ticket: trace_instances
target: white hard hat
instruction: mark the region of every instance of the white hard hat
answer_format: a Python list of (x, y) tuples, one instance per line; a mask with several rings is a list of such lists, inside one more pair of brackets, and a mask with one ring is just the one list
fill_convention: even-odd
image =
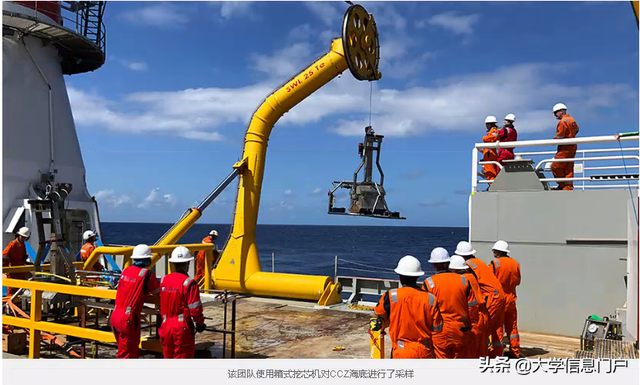
[(450, 260), (449, 269), (456, 270), (466, 270), (468, 267), (464, 258), (460, 256), (456, 255), (452, 255)]
[(394, 271), (400, 275), (407, 276), (418, 277), (423, 275), (424, 273), (421, 267), (421, 264), (419, 260), (413, 256), (407, 255), (400, 259), (396, 268)]
[(516, 118), (514, 114), (510, 113), (511, 114), (506, 115), (504, 119), (505, 120), (513, 121), (514, 123), (516, 120)]
[(96, 233), (91, 230), (88, 230), (83, 233), (83, 240), (85, 240), (85, 241), (91, 238), (96, 236)]
[(152, 258), (153, 256), (152, 252), (150, 248), (150, 247), (145, 244), (140, 244), (136, 246), (135, 246), (132, 254), (131, 259), (136, 260), (141, 259)]
[(441, 247), (436, 247), (438, 248), (433, 249), (430, 256), (429, 263), (445, 263), (450, 261), (450, 257), (449, 254), (446, 249), (445, 249)]
[(209, 234), (210, 236), (214, 236), (216, 237), (218, 236), (218, 232), (215, 230), (211, 230)]
[(27, 227), (23, 227), (18, 230), (17, 234), (27, 238), (31, 237), (30, 236), (30, 229)]
[(190, 261), (194, 259), (190, 252), (186, 247), (182, 246), (178, 246), (173, 250), (171, 254), (171, 259), (170, 257), (169, 262), (174, 263), (185, 263)]
[(485, 119), (485, 124), (488, 123), (497, 123), (497, 120), (495, 116), (487, 116)]
[(553, 113), (557, 113), (556, 112), (561, 110), (565, 110), (568, 108), (562, 103), (558, 103), (553, 106)]
[(477, 251), (473, 249), (471, 244), (470, 243), (465, 241), (462, 241), (458, 243), (458, 244), (455, 251), (455, 254), (462, 256), (471, 256), (475, 254), (476, 252)]
[(501, 252), (509, 253), (508, 244), (507, 242), (502, 240), (499, 240), (493, 245), (492, 250), (503, 251)]

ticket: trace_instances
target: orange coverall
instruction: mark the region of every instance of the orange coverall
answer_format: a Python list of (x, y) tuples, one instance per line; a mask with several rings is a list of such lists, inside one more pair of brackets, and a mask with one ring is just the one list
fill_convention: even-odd
[(441, 271), (426, 279), (423, 284), (423, 289), (428, 292), (434, 294), (438, 302), (445, 325), (442, 333), (434, 336), (434, 344), (441, 347), (440, 357), (436, 351), (437, 358), (466, 358), (467, 344), (471, 336), (470, 320), (468, 303), (473, 301), (473, 295), (471, 291), (471, 287), (465, 276), (455, 273), (447, 271)]
[(471, 290), (474, 298), (469, 304), (469, 313), (472, 329), (471, 331), (472, 335), (468, 344), (468, 349), (466, 355), (469, 358), (476, 358), (488, 356), (487, 343), (486, 337), (489, 320), (489, 314), (482, 294), (477, 279), (474, 274), (471, 272), (462, 274), (467, 278), (471, 286)]
[[(27, 258), (26, 248), (25, 243), (21, 242), (16, 238), (7, 245), (3, 252), (3, 267), (22, 266), (26, 264)], [(16, 279), (27, 279), (27, 273), (10, 273), (12, 274), (7, 274), (7, 278)], [(7, 288), (7, 294), (11, 296), (20, 289), (14, 288)]]
[[(491, 265), (496, 276), (500, 282), (506, 295), (506, 301), (504, 321), (504, 328), (509, 337), (510, 345), (510, 353), (516, 357), (520, 357), (520, 343), (517, 325), (517, 316), (516, 299), (517, 301), (516, 286), (520, 285), (521, 279), (520, 264), (515, 260), (507, 256), (492, 259)], [(498, 331), (498, 334), (503, 335), (503, 330), (501, 326)]]
[[(557, 126), (557, 132), (553, 139), (575, 138), (579, 131), (579, 127), (574, 119), (567, 114), (562, 117)], [(556, 163), (552, 163), (551, 169), (555, 178), (574, 178), (574, 162), (560, 162)], [(577, 150), (577, 145), (573, 144), (574, 145), (559, 145), (557, 149), (556, 159), (574, 158)], [(558, 189), (567, 190), (573, 190), (573, 182), (558, 182)]]
[(473, 257), (466, 261), (473, 271), (478, 281), (482, 295), (485, 297), (486, 306), (489, 314), (489, 324), (487, 330), (487, 335), (483, 339), (485, 342), (491, 335), (492, 345), (489, 354), (490, 359), (503, 355), (503, 335), (498, 333), (498, 329), (504, 324), (505, 298), (505, 294), (500, 283), (491, 270), (484, 262), (477, 258)]
[[(204, 249), (196, 254), (196, 263), (195, 282), (199, 285), (201, 280), (204, 278), (205, 264), (205, 258), (206, 258)], [(211, 236), (208, 236), (203, 239), (201, 243), (206, 243), (213, 244), (213, 240), (212, 240)]]
[[(81, 249), (80, 253), (82, 261), (86, 262), (91, 255), (95, 249), (95, 247), (93, 243), (89, 242), (86, 242)], [(99, 261), (96, 261), (92, 267), (90, 268), (94, 271), (102, 271), (102, 266)]]
[[(486, 179), (491, 180), (495, 179), (499, 170), (497, 165), (493, 164), (487, 164), (483, 166)], [(497, 126), (491, 128), (483, 138), (483, 143), (491, 143), (497, 141), (499, 129)], [(483, 161), (498, 161), (498, 155), (496, 149), (482, 149), (483, 157)]]
[(392, 289), (385, 293), (374, 310), (376, 315), (384, 318), (389, 328), (389, 335), (392, 342), (392, 358), (433, 358), (441, 355), (439, 346), (435, 346), (433, 338), (442, 332), (443, 321), (435, 295), (423, 291), (416, 287), (405, 286), (397, 289)]

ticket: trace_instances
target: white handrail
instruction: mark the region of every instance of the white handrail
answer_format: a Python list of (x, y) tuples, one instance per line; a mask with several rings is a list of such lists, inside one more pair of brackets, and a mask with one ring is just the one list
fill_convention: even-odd
[[(605, 182), (618, 182), (624, 180), (638, 180), (638, 177), (623, 178), (617, 179), (594, 179), (586, 177), (584, 178), (578, 177), (580, 178), (540, 178), (539, 180), (542, 182), (568, 182), (575, 181), (573, 182), (581, 181), (600, 182), (598, 183)], [(477, 183), (486, 184), (492, 184), (494, 180), (481, 180)], [(625, 188), (629, 186), (624, 185)]]
[(640, 166), (638, 165), (630, 165), (624, 166), (626, 165), (622, 165), (618, 166), (611, 166), (591, 167), (585, 167), (582, 169), (586, 171), (591, 170), (601, 170), (620, 169), (640, 168)]
[(475, 148), (478, 149), (489, 149), (512, 148), (542, 146), (552, 146), (576, 144), (595, 143), (604, 143), (622, 141), (638, 141), (638, 136), (627, 136), (617, 139), (612, 135), (607, 136), (601, 136), (581, 138), (559, 139), (537, 140), (526, 141), (504, 142), (482, 143), (476, 143)]
[(496, 161), (482, 161), (477, 163), (480, 165), (491, 164), (497, 165), (501, 170), (505, 167), (503, 165)]
[[(620, 148), (602, 149), (593, 149), (577, 150), (577, 153), (585, 154), (586, 153), (600, 153), (613, 152), (636, 151), (640, 151), (640, 148), (636, 147), (625, 147), (621, 149)], [(541, 151), (539, 152), (516, 152), (515, 155), (525, 156), (538, 155), (555, 155), (558, 151)]]
[(603, 157), (583, 158), (563, 158), (559, 159), (553, 158), (546, 159), (539, 162), (534, 170), (539, 170), (541, 165), (547, 163), (551, 163), (574, 162), (578, 161), (582, 162), (586, 161), (607, 160), (614, 160), (631, 159), (635, 159), (640, 161), (640, 156), (635, 156), (628, 155), (626, 156), (607, 156)]
[[(626, 188), (624, 189), (631, 187), (628, 185), (587, 185), (583, 187), (584, 189), (591, 188), (595, 189), (598, 188)], [(630, 186), (633, 188), (638, 188), (635, 186)]]

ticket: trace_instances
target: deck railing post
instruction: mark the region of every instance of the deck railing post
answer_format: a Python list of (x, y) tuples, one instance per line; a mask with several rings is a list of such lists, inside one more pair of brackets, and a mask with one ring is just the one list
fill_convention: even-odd
[(37, 323), (41, 321), (42, 309), (42, 291), (31, 289), (31, 297), (30, 316), (31, 326), (29, 332), (29, 358), (33, 359), (40, 358), (40, 348), (41, 332), (37, 329)]
[(207, 291), (212, 289), (212, 281), (211, 277), (213, 266), (213, 251), (212, 249), (210, 250), (205, 250), (205, 266), (204, 283), (204, 287)]

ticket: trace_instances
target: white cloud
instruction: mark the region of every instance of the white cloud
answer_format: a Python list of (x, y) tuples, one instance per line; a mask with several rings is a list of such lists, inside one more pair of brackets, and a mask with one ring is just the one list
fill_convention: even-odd
[(288, 189), (284, 191), (284, 195), (287, 196), (291, 196), (293, 193), (291, 189)]
[(148, 70), (148, 66), (146, 62), (140, 61), (132, 61), (113, 56), (109, 58), (118, 62), (125, 67), (131, 70), (136, 71), (144, 71)]
[(322, 189), (321, 188), (317, 188), (313, 190), (312, 193), (314, 195), (318, 195), (322, 193)]
[(337, 7), (335, 2), (304, 2), (305, 6), (308, 8), (311, 13), (315, 15), (325, 24), (329, 26), (337, 27), (341, 25), (343, 14), (344, 11)]
[(134, 71), (145, 71), (148, 69), (148, 65), (144, 62), (131, 62), (127, 64), (127, 66), (128, 68)]
[(225, 1), (221, 3), (220, 14), (223, 18), (228, 19), (234, 16), (250, 15), (251, 10), (252, 2), (244, 1)]
[(154, 188), (146, 198), (143, 202), (137, 205), (138, 208), (146, 209), (153, 208), (160, 208), (168, 206), (172, 207), (176, 205), (177, 199), (171, 194), (164, 194), (164, 195), (160, 193), (160, 188)]
[[(564, 65), (552, 65), (532, 63), (498, 68), (493, 71), (467, 74), (439, 80), (429, 87), (393, 88), (379, 89), (379, 83), (373, 83), (374, 126), (384, 127), (386, 136), (413, 136), (436, 130), (475, 131), (486, 115), (503, 116), (510, 112), (516, 113), (518, 131), (525, 133), (553, 130), (556, 124), (549, 111), (550, 106), (560, 101), (569, 105), (572, 114), (594, 116), (599, 108), (611, 107), (620, 102), (629, 101), (637, 95), (628, 84), (604, 84), (584, 86), (569, 85), (555, 81), (568, 67)], [(206, 88), (159, 92), (139, 92), (127, 95), (121, 101), (113, 101), (69, 86), (69, 95), (76, 124), (100, 126), (120, 132), (170, 134), (190, 139), (215, 141), (226, 139), (218, 130), (226, 124), (247, 124), (253, 111), (282, 79), (268, 79), (267, 81), (240, 88)], [(330, 117), (330, 131), (346, 136), (362, 136), (362, 129), (368, 122), (369, 102), (369, 83), (355, 81), (346, 70), (344, 76), (334, 80), (292, 109), (282, 118), (279, 124), (302, 125)], [(278, 51), (280, 57), (254, 56), (254, 64), (279, 59), (290, 76), (302, 67), (290, 63), (297, 60), (288, 49)], [(402, 57), (405, 48), (396, 48), (390, 56)], [(300, 43), (299, 49), (310, 49), (306, 43)], [(278, 76), (285, 76), (284, 69)]]
[(439, 14), (432, 17), (426, 21), (420, 21), (415, 24), (419, 28), (424, 27), (428, 24), (438, 26), (457, 34), (471, 34), (473, 31), (473, 25), (479, 21), (479, 15), (475, 14), (469, 15), (460, 15), (455, 12), (444, 12), (446, 13)]
[[(411, 136), (434, 130), (445, 130), (472, 131), (486, 115), (503, 116), (512, 111), (517, 115), (516, 127), (522, 132), (536, 132), (553, 129), (557, 123), (549, 113), (549, 108), (558, 100), (564, 100), (574, 106), (573, 111), (590, 112), (592, 108), (607, 106), (614, 102), (632, 98), (635, 94), (629, 85), (617, 84), (607, 84), (587, 86), (570, 86), (556, 83), (551, 80), (563, 67), (540, 64), (523, 64), (510, 67), (503, 67), (491, 72), (464, 75), (438, 81), (434, 87), (415, 87), (404, 90), (392, 89), (385, 89), (374, 92), (374, 105), (377, 106), (374, 121), (375, 125), (385, 128), (385, 135)], [(341, 120), (333, 130), (342, 135), (362, 136), (362, 129), (366, 124), (365, 119)], [(352, 94), (355, 103), (364, 103), (368, 93), (363, 90)], [(451, 121), (457, 122), (452, 126)]]
[(251, 67), (255, 70), (266, 74), (280, 82), (289, 78), (305, 68), (302, 67), (309, 63), (309, 58), (313, 57), (310, 44), (303, 42), (299, 42), (279, 50), (272, 55), (254, 54), (249, 57), (253, 63)]
[(132, 198), (125, 194), (116, 194), (114, 190), (99, 190), (95, 195), (96, 201), (97, 199), (98, 204), (105, 204), (110, 205), (115, 208), (120, 206), (130, 204), (132, 206), (133, 202)]
[(136, 9), (127, 13), (122, 15), (123, 18), (131, 22), (167, 28), (171, 28), (189, 21), (189, 17), (177, 7), (168, 3), (159, 3)]

